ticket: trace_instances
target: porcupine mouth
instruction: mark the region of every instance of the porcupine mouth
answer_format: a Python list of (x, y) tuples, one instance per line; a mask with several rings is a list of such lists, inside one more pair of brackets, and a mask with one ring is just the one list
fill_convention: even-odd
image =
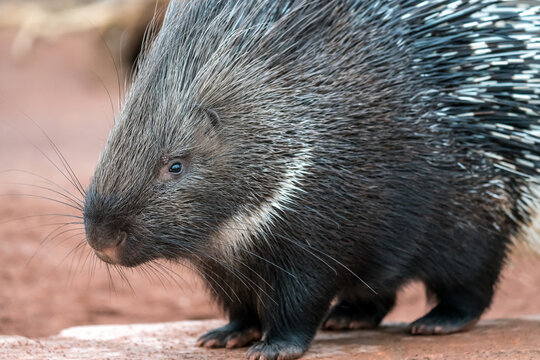
[(129, 234), (126, 239), (113, 247), (102, 249), (93, 249), (96, 256), (105, 263), (112, 265), (119, 265), (125, 267), (135, 267), (162, 257), (152, 251), (146, 251), (136, 244), (141, 244), (140, 240)]

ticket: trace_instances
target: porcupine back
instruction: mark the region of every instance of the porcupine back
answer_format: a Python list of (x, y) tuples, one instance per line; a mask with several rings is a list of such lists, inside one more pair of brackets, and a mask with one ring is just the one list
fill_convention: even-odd
[[(524, 219), (533, 200), (526, 185), (539, 181), (540, 151), (540, 61), (540, 7), (529, 1), (479, 1), (473, 2), (457, 1), (453, 2), (427, 1), (415, 6), (400, 17), (413, 23), (410, 34), (416, 57), (417, 70), (437, 91), (433, 93), (437, 125), (452, 133), (455, 140), (464, 150), (456, 159), (460, 165), (474, 177), (475, 172), (491, 174), (494, 183), (503, 181), (496, 186), (505, 188), (510, 198), (516, 200), (510, 217)], [(489, 160), (486, 165), (476, 169), (464, 167), (466, 162), (459, 159), (480, 155)], [(469, 191), (476, 192), (481, 190), (473, 186)], [(479, 184), (482, 188), (488, 188), (487, 184)], [(484, 190), (487, 195), (497, 195)]]

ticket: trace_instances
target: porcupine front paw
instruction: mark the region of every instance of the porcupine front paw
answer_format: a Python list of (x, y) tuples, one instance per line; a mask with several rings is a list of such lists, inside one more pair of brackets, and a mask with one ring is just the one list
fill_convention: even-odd
[(308, 346), (297, 343), (287, 340), (280, 340), (266, 341), (267, 340), (254, 344), (248, 351), (248, 360), (287, 360), (296, 359), (302, 356), (306, 351)]
[(230, 323), (222, 327), (210, 331), (200, 337), (197, 342), (197, 346), (208, 348), (236, 348), (246, 346), (252, 343), (252, 342), (260, 340), (262, 335), (258, 326), (252, 325), (246, 325), (239, 322), (230, 322)]

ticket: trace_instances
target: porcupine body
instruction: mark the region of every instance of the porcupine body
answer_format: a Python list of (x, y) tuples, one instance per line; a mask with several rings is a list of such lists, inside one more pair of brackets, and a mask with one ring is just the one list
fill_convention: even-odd
[[(298, 357), (306, 350), (320, 324), (331, 329), (376, 327), (394, 304), (396, 291), (410, 280), (421, 280), (439, 302), (428, 314), (411, 324), (412, 334), (450, 333), (471, 327), (489, 305), (512, 238), (529, 219), (529, 210), (536, 201), (529, 188), (539, 177), (540, 157), (539, 121), (540, 101), (540, 8), (530, 1), (459, 0), (455, 1), (285, 1), (172, 1), (162, 28), (144, 56), (120, 117), (112, 130), (87, 195), (84, 216), (89, 243), (103, 260), (131, 267), (157, 258), (186, 259), (199, 271), (231, 322), (201, 337), (199, 344), (208, 347), (238, 347), (257, 341), (248, 351), (252, 359), (286, 359)], [(328, 312), (331, 301), (337, 297), (337, 304)]]

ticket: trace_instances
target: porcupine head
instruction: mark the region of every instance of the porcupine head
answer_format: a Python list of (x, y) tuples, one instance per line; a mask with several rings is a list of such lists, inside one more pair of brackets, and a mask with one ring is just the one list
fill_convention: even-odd
[[(287, 98), (276, 96), (275, 89), (280, 86), (263, 67), (264, 63), (280, 60), (260, 53), (263, 44), (253, 42), (239, 44), (245, 32), (224, 31), (216, 26), (203, 27), (189, 27), (189, 21), (173, 21), (179, 4), (172, 2), (163, 27), (141, 62), (123, 109), (113, 127), (88, 190), (84, 213), (88, 242), (103, 261), (126, 266), (135, 266), (157, 258), (176, 259), (180, 258), (195, 261), (218, 257), (228, 250), (231, 237), (236, 245), (249, 242), (252, 231), (267, 221), (267, 212), (275, 205), (270, 201), (295, 186), (295, 179), (302, 175), (303, 161), (308, 155), (299, 130), (290, 125), (284, 132), (283, 123), (275, 120), (285, 116)], [(206, 13), (193, 15), (211, 19), (214, 15), (210, 5)], [(253, 47), (252, 56), (237, 56), (240, 51), (247, 53), (247, 47)], [(264, 32), (264, 25), (260, 25), (255, 31)], [(257, 216), (249, 216), (257, 210)], [(241, 23), (230, 25), (241, 27)]]

